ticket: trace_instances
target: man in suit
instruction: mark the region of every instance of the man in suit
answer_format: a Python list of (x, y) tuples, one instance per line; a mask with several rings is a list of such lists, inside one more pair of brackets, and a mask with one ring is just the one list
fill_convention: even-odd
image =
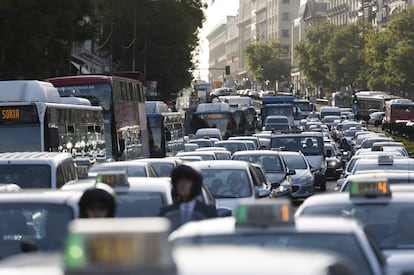
[(197, 196), (201, 195), (203, 180), (201, 173), (189, 166), (185, 165), (180, 165), (172, 170), (171, 176), (172, 190), (175, 200), (174, 204), (160, 208), (160, 215), (168, 218), (172, 225), (172, 230), (176, 229), (182, 225), (190, 221), (195, 221), (217, 217), (216, 209), (214, 205), (207, 205), (197, 200)]

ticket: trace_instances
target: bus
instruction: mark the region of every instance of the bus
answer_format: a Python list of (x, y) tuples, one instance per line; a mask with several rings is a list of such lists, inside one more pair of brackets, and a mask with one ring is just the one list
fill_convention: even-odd
[(133, 79), (115, 76), (93, 75), (83, 75), (81, 76), (71, 76), (52, 78), (48, 79), (58, 90), (59, 94), (63, 97), (68, 97), (73, 96), (85, 98), (91, 101), (92, 105), (102, 107), (103, 111), (106, 147), (105, 148), (105, 159), (124, 160), (143, 158), (149, 157), (149, 141), (145, 108), (145, 99), (142, 82)]
[(398, 121), (414, 121), (414, 104), (411, 100), (405, 99), (395, 99), (387, 102), (386, 101), (385, 116), (384, 120), (386, 124), (387, 123), (393, 124), (397, 122)]
[(194, 86), (195, 96), (200, 99), (199, 100), (200, 103), (205, 103), (210, 99), (209, 96), (209, 95), (212, 90), (212, 88), (211, 84), (208, 83), (203, 81), (198, 81), (198, 82), (194, 84)]
[(384, 92), (380, 91), (363, 91), (356, 93), (358, 103), (357, 104), (357, 115), (362, 119), (368, 120), (371, 113), (376, 112), (380, 112), (385, 110), (385, 105), (387, 101), (398, 98), (397, 96), (390, 95)]
[(0, 81), (0, 88), (0, 152), (28, 152), (41, 151), (68, 152), (75, 156), (81, 154), (95, 159), (105, 151), (105, 141), (104, 122), (102, 108), (93, 106), (86, 100), (74, 98), (66, 99), (61, 98), (56, 88), (48, 82), (30, 80), (21, 80), (17, 81)]
[(235, 133), (237, 128), (233, 113), (229, 108), (228, 104), (222, 103), (205, 103), (199, 105), (196, 112), (191, 114), (191, 119), (190, 124), (191, 132), (194, 133), (199, 129), (204, 128), (216, 128), (220, 130), (222, 137), (226, 139), (231, 136), (235, 135)]
[[(147, 114), (149, 137), (150, 157), (159, 157), (174, 156), (180, 151), (184, 151), (184, 119), (185, 117), (183, 112), (150, 112), (147, 107)], [(151, 102), (147, 102), (146, 105), (148, 106)]]
[(351, 92), (343, 92), (339, 91), (332, 94), (332, 106), (342, 108), (351, 108), (352, 96), (350, 93)]

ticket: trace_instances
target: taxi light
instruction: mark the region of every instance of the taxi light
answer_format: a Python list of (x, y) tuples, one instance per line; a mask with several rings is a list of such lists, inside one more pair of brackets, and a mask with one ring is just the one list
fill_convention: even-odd
[(281, 148), (271, 148), (271, 151), (279, 151), (277, 152), (281, 151)]
[(368, 181), (360, 182), (351, 182), (350, 192), (350, 196), (353, 197), (376, 197), (383, 196), (387, 197), (391, 196), (391, 192), (390, 190), (389, 183), (385, 179), (383, 180)]
[(266, 227), (271, 226), (290, 225), (294, 224), (292, 207), (290, 201), (285, 199), (281, 199), (276, 202), (250, 203), (246, 202), (239, 205), (236, 216), (236, 225), (239, 226)]
[(97, 174), (95, 181), (95, 183), (104, 183), (110, 185), (111, 187), (118, 186), (129, 186), (128, 178), (127, 177), (126, 172), (116, 171), (110, 171), (106, 172), (101, 172)]
[(392, 165), (393, 163), (393, 156), (391, 155), (380, 155), (382, 156), (378, 156), (378, 164), (381, 165)]
[(157, 271), (172, 271), (175, 269), (168, 244), (168, 235), (170, 227), (169, 221), (164, 218), (120, 218), (118, 219), (81, 219), (73, 221), (69, 224), (69, 232), (64, 251), (64, 260), (65, 274), (96, 274), (104, 270), (110, 274), (140, 274), (139, 270), (144, 274), (152, 274), (149, 270), (153, 272)]

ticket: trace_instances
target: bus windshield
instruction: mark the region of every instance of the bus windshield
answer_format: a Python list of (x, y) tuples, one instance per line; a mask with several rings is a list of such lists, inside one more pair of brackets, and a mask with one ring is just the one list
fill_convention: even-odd
[(112, 104), (111, 85), (108, 83), (88, 83), (84, 84), (65, 86), (61, 86), (57, 87), (59, 94), (63, 97), (67, 97), (72, 96), (85, 98), (89, 100), (93, 106), (100, 106), (106, 111), (112, 110)]
[(2, 125), (0, 128), (0, 135), (1, 139), (0, 146), (0, 152), (14, 152), (37, 151), (42, 151), (41, 145), (40, 124), (19, 124), (17, 125)]
[(265, 106), (266, 114), (268, 116), (277, 115), (281, 115), (286, 116), (293, 117), (293, 110), (292, 106), (288, 105), (284, 106), (278, 105), (269, 106), (271, 105), (267, 106)]
[(206, 128), (218, 128), (220, 131), (222, 136), (227, 137), (234, 133), (236, 127), (235, 124), (236, 124), (230, 112), (224, 112), (222, 113), (195, 113), (193, 116), (193, 122), (195, 129)]
[(301, 102), (303, 101), (299, 102), (294, 102), (293, 104), (298, 107), (299, 107), (301, 111), (304, 111), (309, 112), (310, 110), (310, 103), (305, 101)]

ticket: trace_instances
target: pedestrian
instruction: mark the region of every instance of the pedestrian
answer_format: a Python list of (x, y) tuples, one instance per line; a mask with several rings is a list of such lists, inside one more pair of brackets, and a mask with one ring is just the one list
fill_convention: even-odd
[(84, 192), (79, 202), (79, 206), (80, 218), (102, 218), (115, 217), (116, 207), (115, 193), (112, 188), (102, 183), (98, 183), (96, 187), (88, 189)]
[(201, 194), (203, 181), (203, 178), (200, 172), (189, 166), (185, 165), (180, 165), (172, 170), (171, 174), (172, 192), (176, 202), (171, 205), (160, 208), (160, 216), (167, 217), (170, 221), (172, 225), (172, 230), (176, 229), (180, 226), (190, 221), (194, 221), (217, 217), (216, 209), (214, 205), (207, 205), (204, 203), (197, 200), (197, 197)]

